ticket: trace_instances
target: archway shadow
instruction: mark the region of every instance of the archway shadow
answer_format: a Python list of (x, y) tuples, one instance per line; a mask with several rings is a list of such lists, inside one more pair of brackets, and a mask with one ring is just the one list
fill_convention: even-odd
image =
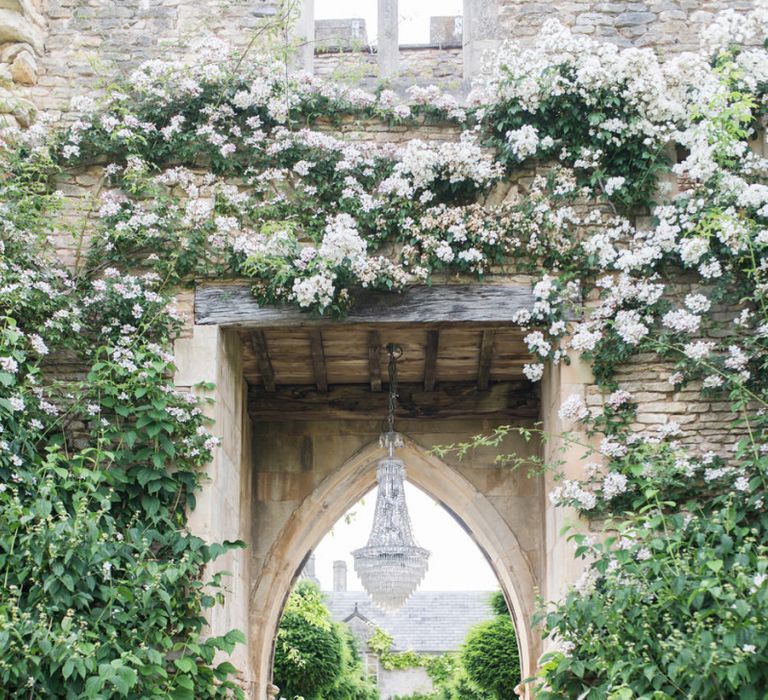
[[(258, 700), (264, 700), (271, 673), (275, 634), (286, 599), (307, 558), (334, 524), (376, 484), (376, 463), (384, 454), (376, 439), (363, 447), (318, 485), (299, 505), (275, 539), (254, 582), (250, 602), (250, 652), (259, 690)], [(446, 508), (466, 531), (487, 558), (505, 595), (516, 625), (523, 678), (532, 675), (541, 645), (531, 629), (537, 587), (535, 575), (515, 533), (488, 498), (460, 473), (413, 440), (404, 435), (405, 445), (397, 454), (406, 463), (407, 479)]]

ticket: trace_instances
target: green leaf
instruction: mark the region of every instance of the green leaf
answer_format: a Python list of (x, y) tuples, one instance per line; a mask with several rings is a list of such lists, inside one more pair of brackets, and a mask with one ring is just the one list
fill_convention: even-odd
[(723, 568), (724, 562), (721, 560), (714, 560), (706, 562), (708, 568), (715, 573), (717, 573)]
[(118, 691), (124, 695), (127, 695), (131, 689), (138, 681), (138, 676), (135, 670), (126, 666), (122, 666), (117, 669), (117, 674), (113, 681), (114, 684)]
[(97, 696), (103, 688), (104, 680), (99, 676), (91, 676), (86, 680), (85, 687), (85, 696), (88, 698), (93, 698)]
[(175, 660), (174, 663), (175, 665), (181, 672), (195, 674), (197, 673), (197, 664), (194, 659), (185, 656)]

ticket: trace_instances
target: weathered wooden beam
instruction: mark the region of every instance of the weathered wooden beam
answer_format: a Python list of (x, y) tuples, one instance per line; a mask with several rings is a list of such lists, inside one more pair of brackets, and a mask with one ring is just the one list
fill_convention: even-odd
[(429, 330), (427, 333), (427, 339), (425, 353), (424, 376), (424, 389), (429, 392), (434, 391), (436, 382), (437, 362), (439, 343), (439, 330)]
[(263, 385), (266, 391), (272, 393), (276, 392), (275, 375), (271, 360), (269, 354), (266, 338), (263, 331), (259, 330), (254, 330), (250, 335), (253, 348), (257, 361)]
[[(536, 386), (526, 380), (494, 384), (486, 391), (480, 391), (475, 382), (443, 383), (434, 391), (425, 391), (421, 383), (400, 384), (397, 417), (401, 419), (468, 418), (478, 417), (504, 420), (521, 419), (537, 419), (539, 411), (539, 401)], [(385, 394), (372, 392), (367, 385), (331, 385), (327, 393), (320, 393), (314, 385), (303, 386), (281, 386), (272, 394), (253, 386), (249, 389), (248, 400), (249, 416), (254, 420), (381, 420), (387, 414), (387, 400)]]
[(320, 329), (312, 329), (310, 332), (310, 341), (312, 361), (316, 385), (319, 392), (324, 393), (328, 391), (327, 371), (324, 351), (323, 346), (322, 333)]
[(489, 388), (491, 364), (492, 363), (495, 334), (495, 330), (491, 329), (482, 330), (478, 369), (478, 374), (477, 383), (480, 390), (484, 391)]
[(368, 353), (369, 367), (370, 387), (372, 392), (380, 392), (382, 389), (382, 383), (380, 357), (381, 343), (379, 331), (370, 331), (368, 335)]
[[(524, 285), (494, 285), (477, 283), (473, 285), (453, 285), (413, 286), (402, 292), (365, 291), (358, 296), (346, 318), (332, 323), (361, 324), (406, 324), (411, 323), (448, 324), (486, 323), (513, 324), (516, 311), (533, 308), (534, 300), (531, 289)], [(315, 317), (290, 305), (272, 306), (261, 306), (253, 296), (248, 283), (235, 283), (200, 284), (195, 291), (195, 323), (203, 325), (213, 324), (230, 327), (261, 327), (298, 326), (329, 324), (329, 319)]]

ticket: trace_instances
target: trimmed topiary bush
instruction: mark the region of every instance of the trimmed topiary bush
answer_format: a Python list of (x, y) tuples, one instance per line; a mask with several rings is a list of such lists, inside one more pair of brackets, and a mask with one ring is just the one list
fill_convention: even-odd
[(521, 677), (518, 648), (514, 625), (509, 615), (499, 615), (493, 619), (475, 626), (468, 635), (461, 656), (463, 666), (469, 679), (489, 697), (501, 700), (507, 700), (514, 697), (514, 687), (520, 683)]
[(275, 684), (280, 688), (282, 697), (289, 698), (301, 697), (305, 700), (376, 700), (378, 695), (372, 683), (365, 677), (360, 659), (352, 634), (346, 626), (333, 621), (317, 586), (311, 582), (302, 581), (288, 599), (277, 633), (273, 676)]

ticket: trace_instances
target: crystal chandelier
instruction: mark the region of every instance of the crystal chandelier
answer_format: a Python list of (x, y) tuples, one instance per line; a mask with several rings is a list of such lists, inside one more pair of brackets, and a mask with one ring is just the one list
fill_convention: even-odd
[(405, 467), (403, 461), (394, 457), (395, 449), (403, 446), (402, 438), (394, 429), (395, 411), (397, 399), (397, 360), (402, 354), (402, 348), (391, 343), (387, 348), (389, 355), (389, 394), (388, 431), (380, 437), (380, 445), (387, 449), (387, 456), (379, 461), (377, 468), (378, 491), (373, 526), (367, 545), (353, 552), (355, 570), (365, 589), (377, 605), (388, 612), (401, 607), (422, 581), (428, 567), (429, 551), (415, 545), (404, 492)]

